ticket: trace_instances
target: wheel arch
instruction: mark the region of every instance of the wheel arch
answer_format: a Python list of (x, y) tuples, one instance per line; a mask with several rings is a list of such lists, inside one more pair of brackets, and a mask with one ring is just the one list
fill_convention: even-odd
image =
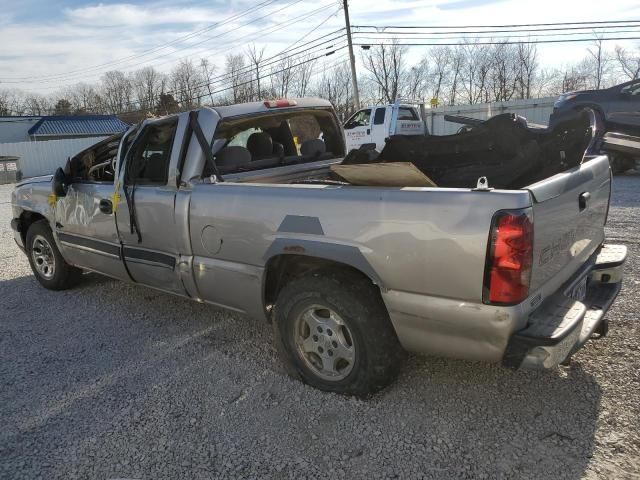
[(270, 256), (265, 263), (262, 286), (263, 304), (267, 320), (271, 320), (271, 310), (282, 288), (290, 282), (295, 279), (316, 271), (345, 271), (366, 279), (379, 289), (382, 287), (382, 282), (375, 271), (357, 247), (342, 245), (328, 247), (326, 243), (322, 248), (328, 250), (321, 254), (298, 244), (286, 247), (281, 251)]
[(42, 214), (38, 212), (28, 210), (24, 210), (18, 218), (20, 230), (20, 234), (24, 245), (26, 246), (26, 238), (27, 232), (30, 226), (37, 221), (44, 220), (48, 222), (47, 218)]

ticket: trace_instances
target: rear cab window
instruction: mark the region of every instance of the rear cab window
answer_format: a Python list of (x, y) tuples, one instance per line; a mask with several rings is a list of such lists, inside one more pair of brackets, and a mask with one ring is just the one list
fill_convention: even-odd
[[(296, 109), (277, 112), (264, 113), (241, 117), (224, 119), (218, 127), (214, 136), (216, 141), (223, 140), (224, 146), (215, 153), (215, 163), (221, 174), (249, 171), (286, 165), (338, 158), (344, 155), (344, 148), (341, 132), (332, 111), (327, 109)], [(205, 169), (204, 176), (211, 174)]]
[(417, 114), (413, 108), (407, 107), (399, 107), (398, 114), (398, 120), (409, 120), (418, 121), (419, 119)]

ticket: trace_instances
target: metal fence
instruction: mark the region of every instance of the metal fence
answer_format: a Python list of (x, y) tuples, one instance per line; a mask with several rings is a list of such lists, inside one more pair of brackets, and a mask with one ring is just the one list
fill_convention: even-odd
[(64, 166), (68, 158), (89, 147), (107, 137), (102, 136), (88, 138), (55, 140), (12, 143), (0, 143), (0, 156), (11, 156), (19, 158), (19, 170), (23, 178), (44, 175), (53, 174), (58, 167)]
[(480, 104), (440, 107), (432, 109), (426, 109), (426, 118), (429, 131), (434, 135), (446, 135), (456, 133), (462, 125), (451, 122), (445, 121), (444, 115), (460, 115), (485, 120), (499, 114), (506, 113), (514, 113), (527, 118), (528, 122), (538, 124), (547, 125), (549, 117), (553, 110), (553, 104), (557, 97), (548, 97), (544, 98)]

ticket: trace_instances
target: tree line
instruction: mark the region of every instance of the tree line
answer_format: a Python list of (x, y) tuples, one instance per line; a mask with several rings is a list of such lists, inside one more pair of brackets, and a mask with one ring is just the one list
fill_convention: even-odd
[[(302, 56), (281, 55), (265, 59), (265, 49), (251, 45), (242, 53), (229, 53), (222, 65), (212, 65), (206, 58), (196, 62), (190, 59), (183, 59), (167, 73), (147, 66), (131, 72), (108, 71), (95, 83), (79, 83), (63, 88), (51, 95), (0, 88), (0, 115), (52, 115), (115, 114), (135, 120), (150, 115), (164, 115), (204, 105), (219, 105), (255, 101), (271, 98), (316, 96), (330, 100), (342, 119), (354, 111), (350, 69), (345, 59), (331, 62), (332, 56), (322, 60), (310, 54)], [(436, 98), (439, 105), (470, 104), (554, 96), (567, 91), (604, 88), (640, 76), (640, 48), (628, 49), (618, 46), (608, 50), (603, 41), (597, 39), (587, 48), (583, 58), (562, 68), (543, 68), (536, 43), (511, 43), (507, 40), (490, 44), (467, 42), (454, 46), (436, 46), (428, 48), (419, 62), (411, 62), (408, 47), (395, 40), (386, 44), (374, 45), (360, 52), (359, 90), (363, 103), (392, 103), (397, 97), (426, 101)]]

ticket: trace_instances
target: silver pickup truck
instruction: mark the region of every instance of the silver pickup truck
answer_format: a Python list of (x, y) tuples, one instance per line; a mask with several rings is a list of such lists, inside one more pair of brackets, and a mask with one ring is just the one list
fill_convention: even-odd
[(110, 138), (78, 154), (53, 176), (28, 179), (17, 185), (12, 196), (14, 240), (25, 251), (37, 280), (46, 288), (57, 290), (73, 287), (87, 270), (265, 319), (273, 324), (275, 341), (289, 373), (315, 387), (330, 391), (361, 395), (379, 390), (394, 379), (406, 351), (501, 363), (509, 367), (551, 368), (569, 359), (588, 339), (607, 334), (605, 314), (620, 290), (626, 248), (603, 243), (611, 189), (611, 175), (607, 157), (585, 153), (569, 155), (559, 142), (547, 155), (561, 157), (560, 172), (519, 188), (491, 189), (483, 179), (477, 186), (417, 187), (355, 186), (335, 178), (330, 169), (344, 158), (344, 140), (337, 117), (328, 102), (316, 99), (298, 99), (200, 109), (144, 122), (119, 137)]

